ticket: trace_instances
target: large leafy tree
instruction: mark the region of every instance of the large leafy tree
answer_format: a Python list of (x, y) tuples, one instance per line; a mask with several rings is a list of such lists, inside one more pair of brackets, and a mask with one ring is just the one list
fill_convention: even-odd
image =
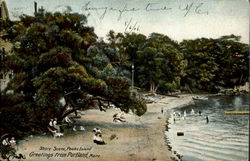
[(211, 44), (209, 40), (207, 39), (198, 39), (194, 40), (185, 40), (181, 42), (181, 46), (185, 55), (185, 59), (189, 60), (188, 61), (188, 65), (186, 69), (186, 74), (187, 74), (183, 79), (183, 81), (189, 85), (191, 89), (194, 89), (209, 90), (214, 87), (213, 80), (214, 76), (215, 78), (215, 73), (218, 69), (218, 65), (216, 63), (212, 53), (213, 49), (210, 49)]
[[(129, 84), (124, 75), (117, 72), (118, 68), (112, 65), (110, 59), (111, 49), (103, 43), (96, 42), (97, 37), (94, 32), (93, 28), (86, 26), (87, 20), (85, 16), (75, 13), (50, 13), (38, 12), (34, 17), (25, 15), (21, 16), (19, 21), (10, 27), (7, 32), (12, 36), (10, 38), (14, 44), (13, 53), (5, 63), (7, 68), (14, 71), (15, 76), (8, 86), (6, 90), (13, 90), (14, 94), (2, 96), (3, 101), (17, 96), (21, 101), (15, 101), (10, 105), (6, 104), (2, 106), (0, 116), (7, 113), (2, 110), (12, 106), (10, 112), (15, 112), (14, 109), (20, 108), (26, 120), (22, 126), (28, 126), (27, 122), (35, 124), (42, 128), (46, 126), (50, 118), (55, 117), (61, 119), (70, 113), (80, 109), (85, 110), (90, 108), (96, 104), (100, 109), (105, 111), (110, 102), (123, 111), (127, 112), (132, 111), (138, 115), (144, 114), (146, 110), (146, 106), (144, 102), (136, 98), (130, 96)], [(3, 123), (11, 125), (11, 122), (7, 122), (3, 119)], [(70, 106), (71, 110), (66, 109)]]
[(216, 74), (215, 81), (219, 86), (226, 87), (232, 87), (236, 85), (243, 85), (247, 80), (248, 82), (249, 72), (249, 45), (240, 42), (240, 36), (230, 35), (226, 36), (223, 36), (217, 39), (216, 40), (216, 48), (221, 52), (217, 52), (217, 54), (215, 58), (219, 68), (218, 71), (219, 74)]
[(248, 78), (248, 62), (249, 64), (248, 55), (248, 47), (246, 44), (239, 42), (240, 37), (233, 35), (225, 36), (217, 39), (208, 39), (204, 38), (192, 40), (185, 40), (180, 43), (180, 45), (185, 56), (185, 59), (187, 59), (188, 63), (186, 70), (187, 75), (184, 77), (182, 79), (183, 84), (187, 84), (193, 90), (217, 91), (219, 86), (224, 87), (232, 87), (236, 85), (244, 84)]
[(161, 92), (167, 92), (177, 90), (180, 86), (180, 78), (185, 75), (184, 70), (185, 65), (186, 67), (186, 62), (184, 59), (183, 55), (180, 51), (178, 43), (170, 39), (168, 36), (156, 33), (152, 33), (149, 37), (143, 44), (141, 48), (137, 52), (137, 60), (135, 61), (137, 64), (136, 70), (138, 70), (138, 81), (141, 85), (145, 86), (149, 86), (150, 91), (154, 93), (156, 92), (159, 87)]

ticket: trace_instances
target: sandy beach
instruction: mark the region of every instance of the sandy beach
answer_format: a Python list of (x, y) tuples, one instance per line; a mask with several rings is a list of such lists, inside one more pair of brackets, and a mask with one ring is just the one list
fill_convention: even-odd
[[(77, 121), (76, 125), (85, 127), (85, 131), (79, 131), (66, 133), (63, 137), (59, 138), (48, 137), (47, 135), (30, 137), (25, 140), (20, 141), (18, 147), (18, 153), (21, 153), (25, 155), (27, 161), (40, 160), (38, 161), (49, 160), (66, 160), (107, 161), (166, 161), (171, 160), (174, 156), (166, 145), (164, 132), (167, 115), (166, 111), (171, 108), (184, 106), (192, 102), (192, 95), (182, 95), (179, 97), (165, 97), (157, 102), (146, 105), (148, 106), (147, 112), (143, 116), (139, 117), (131, 113), (125, 114), (126, 122), (113, 122), (113, 115), (121, 110), (117, 109), (110, 109), (105, 112), (102, 112), (98, 110), (91, 110), (85, 111)], [(93, 135), (92, 130), (96, 127), (100, 128), (103, 134), (102, 135), (103, 140), (108, 144), (105, 145), (97, 145), (92, 141)], [(164, 113), (160, 112), (163, 108)]]

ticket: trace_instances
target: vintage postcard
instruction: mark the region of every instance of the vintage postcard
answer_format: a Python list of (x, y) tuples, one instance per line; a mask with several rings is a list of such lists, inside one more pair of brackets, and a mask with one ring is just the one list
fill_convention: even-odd
[(50, 160), (79, 161), (218, 161), (238, 161), (249, 160), (249, 2), (244, 0), (92, 0), (0, 0), (0, 161), (43, 161)]

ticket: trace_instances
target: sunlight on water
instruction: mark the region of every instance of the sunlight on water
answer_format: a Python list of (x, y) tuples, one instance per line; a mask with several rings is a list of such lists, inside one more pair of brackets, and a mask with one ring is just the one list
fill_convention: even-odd
[(219, 107), (220, 105), (220, 101), (219, 103), (218, 99), (214, 99), (214, 105), (215, 107)]

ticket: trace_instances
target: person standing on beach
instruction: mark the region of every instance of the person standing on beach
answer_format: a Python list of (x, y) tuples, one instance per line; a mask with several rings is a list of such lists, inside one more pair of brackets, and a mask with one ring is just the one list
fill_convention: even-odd
[(194, 115), (195, 113), (193, 108), (191, 111), (191, 115)]
[(207, 115), (206, 118), (206, 122), (209, 123), (209, 119)]
[(186, 111), (185, 109), (183, 114), (185, 118), (187, 116)]

